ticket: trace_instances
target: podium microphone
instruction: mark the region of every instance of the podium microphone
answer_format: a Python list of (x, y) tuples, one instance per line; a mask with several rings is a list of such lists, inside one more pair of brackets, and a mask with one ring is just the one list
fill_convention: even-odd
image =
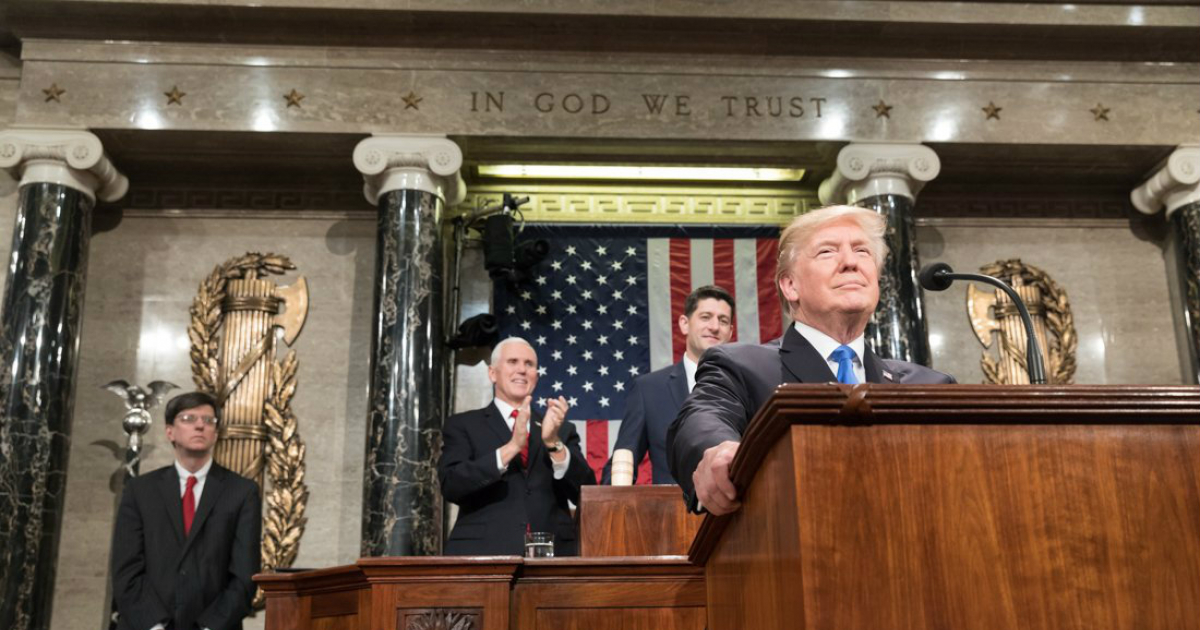
[(1031, 318), (1024, 302), (1017, 292), (1006, 283), (992, 276), (970, 273), (955, 273), (947, 263), (932, 263), (922, 268), (918, 274), (918, 281), (921, 287), (930, 291), (943, 291), (949, 288), (954, 280), (963, 280), (981, 282), (995, 286), (1004, 291), (1018, 308), (1027, 335), (1026, 364), (1028, 377), (1031, 384), (1047, 384), (1045, 369)]

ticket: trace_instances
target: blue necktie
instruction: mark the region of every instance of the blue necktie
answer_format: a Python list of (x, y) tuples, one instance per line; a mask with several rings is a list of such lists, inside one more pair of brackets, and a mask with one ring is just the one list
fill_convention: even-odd
[(853, 361), (856, 354), (853, 349), (845, 345), (841, 345), (832, 352), (829, 359), (838, 363), (837, 379), (839, 383), (848, 384), (858, 384), (858, 380), (855, 374)]

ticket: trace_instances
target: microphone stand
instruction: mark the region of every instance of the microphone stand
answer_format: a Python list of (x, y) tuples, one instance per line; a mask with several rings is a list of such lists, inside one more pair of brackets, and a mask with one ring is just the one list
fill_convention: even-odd
[[(1047, 383), (1045, 368), (1032, 321), (1024, 301), (1015, 290), (1006, 283), (996, 278), (982, 274), (953, 272), (945, 263), (939, 263), (940, 267), (928, 274), (924, 270), (920, 275), (924, 277), (928, 275), (932, 282), (952, 280), (964, 280), (984, 283), (998, 287), (1005, 292), (1017, 307), (1023, 322), (1027, 337), (1026, 351), (1027, 373), (1031, 384), (1041, 385)], [(939, 289), (935, 286), (926, 286), (922, 282), (922, 287), (933, 290), (943, 290), (950, 285), (946, 282), (946, 286)]]

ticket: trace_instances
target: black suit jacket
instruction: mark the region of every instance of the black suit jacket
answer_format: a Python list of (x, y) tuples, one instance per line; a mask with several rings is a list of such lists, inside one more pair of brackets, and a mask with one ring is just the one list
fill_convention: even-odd
[(250, 613), (255, 587), (251, 577), (261, 569), (261, 500), (257, 484), (214, 463), (208, 473), (189, 534), (184, 536), (180, 480), (174, 464), (127, 481), (117, 515), (112, 552), (113, 587), (122, 630), (147, 630), (161, 622), (176, 630), (190, 630), (197, 627), (215, 630), (241, 629), (243, 618)]
[(595, 484), (595, 477), (580, 449), (580, 438), (572, 423), (565, 420), (559, 430), (559, 438), (570, 451), (570, 463), (563, 479), (555, 480), (549, 454), (541, 440), (541, 414), (534, 412), (532, 416), (528, 471), (523, 469), (519, 457), (514, 457), (505, 471), (497, 469), (496, 450), (511, 440), (512, 433), (495, 405), (454, 415), (447, 420), (443, 429), (443, 450), (437, 467), (443, 495), (460, 508), (456, 523), (444, 547), (445, 555), (523, 555), (525, 530), (553, 533), (556, 556), (578, 555), (577, 529), (569, 511), (568, 500), (579, 506), (581, 485)]
[[(613, 449), (629, 449), (633, 454), (635, 483), (638, 475), (638, 466), (649, 450), (654, 484), (676, 484), (669, 467), (666, 450), (667, 431), (688, 395), (685, 364), (681, 361), (675, 364), (636, 378), (626, 399), (625, 411)], [(611, 458), (603, 471), (603, 484), (611, 484)]]
[[(683, 489), (688, 505), (694, 510), (697, 505), (691, 477), (707, 449), (728, 440), (739, 441), (750, 421), (779, 385), (787, 383), (824, 383), (837, 381), (827, 362), (794, 327), (789, 327), (783, 338), (764, 344), (730, 344), (713, 347), (704, 354), (698, 367), (695, 386), (669, 430), (667, 440), (668, 458), (676, 480)], [(898, 383), (921, 384), (954, 383), (953, 377), (913, 363), (880, 358), (868, 349), (864, 353), (863, 362), (867, 383)]]

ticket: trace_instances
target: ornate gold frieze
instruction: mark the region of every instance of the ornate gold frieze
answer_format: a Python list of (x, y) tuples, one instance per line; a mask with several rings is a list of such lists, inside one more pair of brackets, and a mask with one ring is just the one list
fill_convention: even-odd
[[(223, 262), (202, 282), (190, 310), (192, 318), (189, 329), (193, 378), (198, 389), (214, 394), (223, 405), (221, 432), (214, 457), (218, 463), (245, 477), (255, 480), (265, 492), (266, 504), (263, 520), (262, 561), (263, 571), (293, 565), (306, 522), (305, 446), (289, 403), (295, 394), (297, 361), (294, 350), (278, 361), (276, 357), (277, 336), (290, 346), (294, 343), (306, 319), (308, 300), (307, 283), (302, 275), (292, 286), (280, 287), (266, 277), (296, 269), (285, 255), (249, 253)], [(264, 466), (270, 484), (263, 485)]]
[(741, 224), (783, 224), (810, 208), (821, 205), (813, 192), (788, 189), (677, 188), (644, 186), (624, 186), (613, 188), (598, 186), (514, 185), (473, 185), (464, 202), (452, 208), (451, 216), (484, 206), (489, 201), (498, 201), (504, 192), (514, 192), (530, 196), (530, 202), (520, 208), (526, 220), (532, 222), (589, 222)]
[[(1076, 370), (1077, 339), (1067, 295), (1047, 273), (1018, 259), (1009, 259), (982, 267), (980, 273), (997, 277), (1009, 283), (1026, 303), (1042, 353), (1049, 384), (1071, 384)], [(994, 384), (1028, 384), (1026, 348), (1027, 337), (1017, 308), (1002, 290), (982, 291), (969, 284), (967, 292), (967, 312), (977, 337), (986, 349), (982, 355), (981, 366), (986, 382)]]

